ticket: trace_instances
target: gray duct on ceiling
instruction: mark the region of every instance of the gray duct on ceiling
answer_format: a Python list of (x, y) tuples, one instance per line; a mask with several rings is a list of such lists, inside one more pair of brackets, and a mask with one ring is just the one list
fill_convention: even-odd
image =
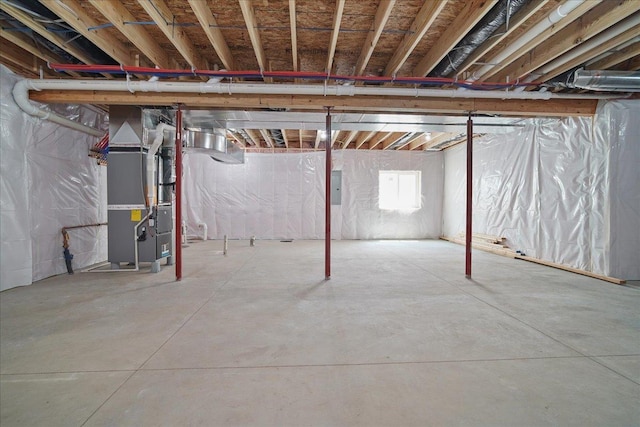
[(523, 6), (531, 0), (500, 0), (447, 55), (432, 71), (429, 76), (440, 76), (444, 77), (456, 72), (457, 68), (483, 43), (492, 36), (495, 31), (501, 26)]
[(278, 146), (285, 146), (285, 142), (284, 137), (280, 129), (270, 129), (269, 132), (274, 141), (275, 145)]

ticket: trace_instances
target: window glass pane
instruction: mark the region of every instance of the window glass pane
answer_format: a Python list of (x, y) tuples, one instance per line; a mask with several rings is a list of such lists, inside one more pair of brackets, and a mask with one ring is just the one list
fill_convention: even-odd
[(398, 210), (419, 209), (421, 206), (421, 171), (379, 171), (379, 208), (386, 210)]
[(379, 175), (379, 209), (395, 209), (398, 199), (397, 188), (398, 190), (398, 174), (391, 172), (381, 171)]
[(417, 192), (416, 185), (416, 179), (415, 175), (411, 174), (402, 174), (399, 175), (398, 202), (398, 209), (405, 209), (416, 208), (416, 196)]

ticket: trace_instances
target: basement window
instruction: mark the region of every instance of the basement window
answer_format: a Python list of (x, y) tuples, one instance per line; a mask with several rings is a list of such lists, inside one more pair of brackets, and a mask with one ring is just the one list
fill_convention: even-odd
[(421, 208), (421, 171), (379, 171), (379, 208), (383, 210), (413, 210)]

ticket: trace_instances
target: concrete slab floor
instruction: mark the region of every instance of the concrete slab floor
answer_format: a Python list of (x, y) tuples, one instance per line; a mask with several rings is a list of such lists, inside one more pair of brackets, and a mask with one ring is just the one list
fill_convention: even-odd
[(221, 241), (191, 242), (185, 250), (184, 280), (176, 284), (173, 268), (164, 266), (162, 272), (83, 273), (53, 277), (27, 287), (0, 292), (0, 424), (58, 426), (148, 425), (369, 426), (515, 426), (576, 425), (583, 426), (640, 426), (640, 286), (621, 286), (530, 263), (474, 251), (474, 280), (464, 278), (464, 248), (444, 241), (333, 241), (332, 279), (324, 281), (323, 241), (258, 241), (254, 248), (246, 241), (230, 241), (228, 255), (223, 257)]

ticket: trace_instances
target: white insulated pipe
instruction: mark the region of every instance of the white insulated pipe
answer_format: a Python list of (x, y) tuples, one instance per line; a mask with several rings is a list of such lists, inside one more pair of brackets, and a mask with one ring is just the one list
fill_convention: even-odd
[(156, 128), (156, 133), (153, 141), (147, 152), (146, 157), (147, 187), (147, 202), (149, 207), (155, 206), (156, 202), (155, 197), (155, 187), (154, 185), (156, 169), (155, 155), (162, 144), (164, 139), (164, 130), (175, 130), (175, 127), (161, 122)]
[(202, 229), (202, 240), (205, 241), (208, 239), (208, 227), (206, 223), (198, 223), (198, 227)]
[(502, 62), (520, 49), (540, 34), (565, 17), (583, 3), (586, 0), (568, 0), (553, 11), (544, 19), (539, 22), (524, 33), (517, 39), (511, 43), (502, 51), (497, 55), (489, 60), (490, 64), (485, 65), (477, 71), (473, 73), (473, 78), (469, 80), (475, 81), (480, 79), (496, 66), (491, 64), (497, 64)]
[(350, 85), (311, 85), (202, 82), (153, 81), (81, 80), (46, 79), (37, 80), (25, 79), (16, 83), (13, 89), (13, 96), (20, 108), (28, 114), (52, 121), (58, 124), (96, 136), (103, 136), (103, 132), (40, 109), (29, 102), (28, 90), (93, 91), (129, 92), (192, 93), (231, 95), (236, 94), (269, 95), (345, 96), (365, 95), (370, 96), (424, 97), (444, 98), (548, 100), (553, 99), (608, 99), (617, 97), (603, 94), (559, 94), (548, 92), (526, 91), (521, 92), (510, 90), (500, 91), (468, 90), (397, 87), (374, 87)]
[(30, 90), (42, 90), (35, 87), (30, 83), (34, 80), (26, 79), (17, 82), (14, 86), (12, 93), (15, 102), (23, 111), (32, 116), (36, 117), (56, 123), (62, 126), (76, 130), (98, 137), (104, 136), (105, 132), (68, 119), (54, 113), (45, 111), (39, 108), (30, 102), (28, 92)]

